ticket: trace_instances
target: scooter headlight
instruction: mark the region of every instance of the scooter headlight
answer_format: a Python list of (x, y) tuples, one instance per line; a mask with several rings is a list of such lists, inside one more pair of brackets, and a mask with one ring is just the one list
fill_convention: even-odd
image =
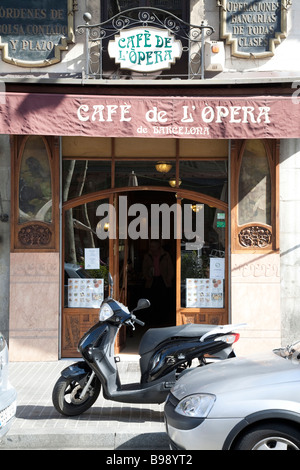
[(113, 316), (114, 313), (112, 308), (111, 308), (109, 304), (105, 303), (103, 303), (100, 309), (99, 314), (99, 320), (101, 321), (105, 321), (112, 316)]

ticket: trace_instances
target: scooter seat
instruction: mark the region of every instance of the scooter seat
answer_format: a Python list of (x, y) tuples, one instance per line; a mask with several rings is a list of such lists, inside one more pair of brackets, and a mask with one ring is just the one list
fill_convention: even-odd
[(162, 342), (173, 337), (181, 337), (185, 338), (190, 337), (190, 338), (197, 337), (199, 338), (209, 331), (215, 328), (215, 325), (197, 324), (186, 324), (178, 326), (159, 328), (149, 328), (143, 336), (140, 343), (139, 348), (139, 353), (141, 356), (146, 353), (152, 350)]

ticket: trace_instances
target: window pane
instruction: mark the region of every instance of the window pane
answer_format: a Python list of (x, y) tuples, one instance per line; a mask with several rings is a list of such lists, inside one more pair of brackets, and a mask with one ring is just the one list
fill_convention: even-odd
[(51, 174), (48, 156), (44, 141), (41, 137), (29, 137), (25, 145), (20, 169), (19, 192), (19, 222), (22, 223), (32, 221), (52, 222), (52, 201)]
[(269, 165), (265, 147), (262, 141), (258, 140), (247, 141), (242, 161), (239, 180), (239, 194), (238, 217), (238, 224), (242, 225), (254, 222), (258, 222), (271, 225), (271, 182)]
[[(183, 223), (181, 247), (181, 303), (182, 307), (191, 308), (224, 308), (225, 304), (225, 239), (226, 223), (225, 214), (223, 211), (207, 205), (185, 200), (182, 208), (183, 214)], [(198, 235), (191, 239), (191, 232), (195, 232)], [(189, 215), (188, 210), (191, 216), (191, 222), (188, 222)]]
[(65, 201), (86, 194), (110, 188), (111, 186), (111, 162), (95, 161), (65, 160), (63, 163), (63, 201)]
[(181, 184), (180, 188), (183, 189), (199, 192), (227, 202), (227, 184), (228, 180), (227, 167), (227, 161), (182, 161), (180, 164), (180, 175)]
[(183, 2), (179, 0), (172, 0), (174, 1), (166, 0), (107, 0), (106, 15), (103, 11), (105, 19), (109, 18), (119, 13), (119, 12), (127, 10), (138, 7), (151, 7), (165, 10), (170, 12), (180, 18), (186, 20), (187, 2)]
[(176, 162), (174, 161), (170, 163), (171, 167), (168, 172), (162, 172), (157, 170), (156, 167), (157, 162), (153, 161), (146, 162), (134, 161), (128, 162), (116, 162), (115, 171), (115, 183), (116, 187), (149, 186), (171, 186), (170, 182), (175, 178), (176, 170)]

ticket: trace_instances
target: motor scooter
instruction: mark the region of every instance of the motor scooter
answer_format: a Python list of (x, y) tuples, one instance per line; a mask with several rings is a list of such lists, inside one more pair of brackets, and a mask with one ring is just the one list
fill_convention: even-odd
[(208, 361), (207, 356), (213, 361), (236, 357), (232, 346), (239, 338), (239, 334), (234, 331), (242, 325), (224, 325), (218, 326), (202, 324), (186, 324), (178, 326), (148, 329), (142, 338), (139, 346), (141, 379), (139, 383), (121, 384), (117, 363), (120, 359), (114, 356), (114, 348), (117, 334), (122, 325), (134, 328), (135, 323), (144, 327), (145, 323), (136, 317), (135, 313), (150, 306), (150, 302), (146, 299), (140, 299), (135, 309), (131, 313), (126, 306), (109, 296), (102, 303), (99, 314), (99, 321), (79, 340), (78, 349), (84, 359), (64, 369), (54, 387), (52, 397), (53, 404), (58, 412), (67, 416), (79, 415), (91, 407), (97, 399), (102, 386), (104, 398), (118, 402), (137, 403), (163, 403), (178, 377), (191, 366), (194, 359), (199, 361), (197, 365), (205, 365)]

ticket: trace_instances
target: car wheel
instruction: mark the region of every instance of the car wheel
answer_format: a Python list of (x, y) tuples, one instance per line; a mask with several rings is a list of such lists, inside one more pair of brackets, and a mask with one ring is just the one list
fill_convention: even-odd
[(251, 429), (248, 433), (242, 436), (234, 446), (235, 450), (300, 450), (300, 432), (296, 429), (288, 425), (276, 423), (264, 424)]

